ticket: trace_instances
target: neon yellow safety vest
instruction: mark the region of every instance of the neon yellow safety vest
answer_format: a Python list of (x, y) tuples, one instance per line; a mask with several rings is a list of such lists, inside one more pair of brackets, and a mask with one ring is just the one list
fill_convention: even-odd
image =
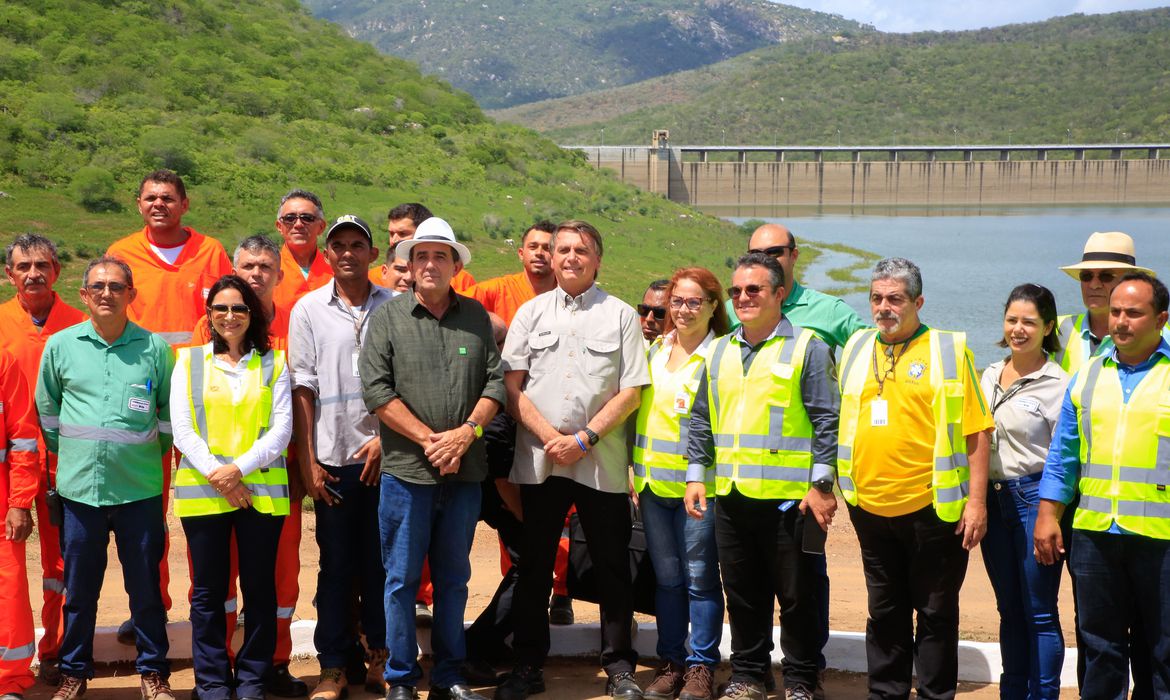
[(1078, 489), (1081, 495), (1073, 520), (1073, 528), (1091, 531), (1107, 531), (1113, 523), (1130, 532), (1162, 540), (1170, 540), (1170, 451), (1170, 359), (1161, 356), (1125, 402), (1115, 362), (1105, 356), (1095, 357), (1077, 374), (1070, 391), (1070, 397), (1077, 411), (1081, 466)]
[[(640, 493), (648, 483), (654, 494), (664, 498), (680, 498), (685, 495), (687, 468), (686, 452), (691, 412), (705, 358), (700, 351), (694, 352), (678, 370), (672, 373), (666, 370), (669, 353), (662, 353), (663, 343), (660, 337), (651, 346), (648, 352), (652, 382), (642, 390), (641, 402), (637, 415), (633, 454), (633, 485), (635, 493)], [(707, 497), (714, 495), (714, 479), (707, 484)]]
[(1070, 375), (1075, 373), (1092, 357), (1097, 354), (1103, 354), (1101, 350), (1107, 350), (1112, 344), (1108, 337), (1102, 340), (1097, 353), (1093, 352), (1087, 327), (1087, 314), (1060, 316), (1057, 320), (1057, 335), (1062, 347), (1056, 357), (1056, 362)]
[(801, 499), (808, 493), (810, 481), (813, 428), (803, 403), (800, 385), (806, 348), (815, 335), (811, 330), (795, 328), (796, 337), (776, 336), (766, 341), (755, 357), (745, 376), (742, 360), (741, 341), (734, 335), (724, 336), (715, 341), (708, 364), (708, 395), (712, 433), (715, 449), (716, 495), (726, 495), (733, 487), (747, 497), (759, 499)]
[[(223, 373), (213, 367), (214, 355), (205, 346), (180, 349), (176, 363), (188, 373), (190, 406), (198, 434), (206, 440), (209, 450), (221, 464), (228, 464), (244, 453), (268, 430), (272, 404), (272, 390), (285, 364), (283, 351), (273, 350), (262, 356), (253, 353), (246, 366), (245, 390), (238, 401), (233, 399), (232, 390)], [(179, 517), (219, 514), (236, 510), (184, 456), (175, 475), (175, 514)], [(274, 515), (287, 515), (290, 509), (287, 469), (283, 456), (243, 477), (242, 481), (251, 493), (252, 507), (259, 512)]]
[[(965, 363), (965, 333), (933, 330), (927, 332), (933, 366), (943, 371), (930, 371), (933, 392), (932, 409), (935, 421), (932, 482), (933, 506), (939, 518), (947, 522), (958, 522), (969, 494), (969, 471), (966, 439), (962, 431), (964, 387), (960, 372)], [(864, 329), (853, 334), (845, 346), (839, 381), (842, 393), (838, 456), (838, 483), (845, 499), (850, 505), (857, 505), (858, 499), (852, 475), (852, 454), (859, 423), (863, 418), (861, 399), (866, 380), (870, 375), (877, 339), (877, 329)]]

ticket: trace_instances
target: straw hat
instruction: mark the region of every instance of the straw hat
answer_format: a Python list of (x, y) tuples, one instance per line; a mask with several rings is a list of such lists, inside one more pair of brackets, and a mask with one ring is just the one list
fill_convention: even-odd
[(1154, 275), (1153, 271), (1144, 267), (1137, 266), (1132, 237), (1122, 232), (1094, 232), (1086, 242), (1081, 262), (1059, 268), (1078, 281), (1080, 270), (1116, 269), (1136, 271)]

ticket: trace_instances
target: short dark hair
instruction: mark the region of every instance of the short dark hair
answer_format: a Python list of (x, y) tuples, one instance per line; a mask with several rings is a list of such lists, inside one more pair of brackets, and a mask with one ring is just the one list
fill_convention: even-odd
[(786, 282), (783, 268), (777, 260), (773, 257), (764, 253), (748, 253), (741, 256), (736, 262), (735, 269), (750, 267), (764, 267), (769, 273), (769, 280), (773, 290), (785, 286)]
[(389, 211), (387, 219), (391, 221), (406, 218), (411, 219), (415, 227), (419, 226), (422, 222), (433, 216), (432, 212), (425, 206), (420, 203), (404, 203), (394, 207)]
[(1168, 291), (1166, 285), (1154, 276), (1144, 272), (1132, 272), (1124, 274), (1114, 288), (1114, 291), (1124, 283), (1131, 281), (1138, 281), (1147, 283), (1152, 287), (1153, 295), (1154, 309), (1156, 313), (1166, 312), (1170, 306), (1170, 291)]
[(322, 202), (317, 195), (305, 189), (296, 188), (286, 193), (282, 198), (278, 207), (277, 216), (279, 216), (284, 204), (293, 199), (303, 199), (310, 202), (316, 207), (318, 216), (323, 219), (325, 218)]
[(658, 279), (651, 282), (647, 287), (646, 292), (655, 291), (660, 291), (665, 292), (672, 282), (668, 279)]
[(557, 226), (553, 222), (546, 220), (540, 220), (525, 230), (524, 234), (522, 235), (521, 242), (522, 246), (528, 234), (534, 231), (539, 231), (551, 234), (555, 234)]
[(242, 351), (254, 350), (261, 355), (265, 354), (271, 349), (268, 334), (269, 324), (261, 301), (249, 284), (236, 275), (224, 275), (215, 282), (209, 290), (206, 303), (208, 322), (214, 353), (222, 353), (227, 351), (227, 343), (218, 333), (210, 322), (211, 306), (217, 294), (224, 289), (234, 289), (240, 293), (244, 303), (250, 308), (249, 323), (242, 346)]
[(119, 258), (104, 253), (102, 256), (92, 259), (87, 265), (83, 273), (82, 284), (83, 288), (88, 285), (88, 276), (93, 269), (103, 266), (113, 266), (118, 268), (123, 272), (129, 289), (134, 287), (132, 268), (126, 262)]
[(59, 264), (57, 249), (55, 244), (48, 238), (37, 233), (27, 232), (17, 236), (7, 247), (5, 253), (6, 265), (11, 266), (13, 262), (13, 251), (19, 249), (23, 254), (28, 254), (35, 250), (44, 250), (48, 252), (53, 262)]
[(145, 176), (140, 183), (138, 190), (138, 196), (141, 197), (142, 192), (148, 182), (160, 183), (173, 185), (181, 199), (185, 200), (187, 197), (185, 186), (181, 176), (169, 169), (158, 169)]
[[(1051, 330), (1046, 333), (1043, 339), (1042, 348), (1050, 357), (1056, 355), (1061, 349), (1057, 326), (1057, 310), (1053, 293), (1045, 287), (1031, 283), (1024, 283), (1013, 288), (1004, 307), (1005, 316), (1010, 305), (1017, 301), (1031, 302), (1036, 308), (1044, 325), (1052, 324)], [(1006, 339), (1001, 337), (998, 344), (1002, 348), (1009, 347)]]

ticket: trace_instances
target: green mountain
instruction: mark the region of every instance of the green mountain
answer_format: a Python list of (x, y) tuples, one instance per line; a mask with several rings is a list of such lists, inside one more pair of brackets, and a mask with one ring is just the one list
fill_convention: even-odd
[(760, 0), (512, 0), (434, 0), (427, 2), (372, 0), (302, 0), (318, 16), (339, 23), (353, 36), (369, 42), (385, 53), (417, 61), (426, 72), (435, 73), (476, 97), (487, 108), (504, 107), (613, 87), (717, 62), (755, 48), (810, 36), (862, 32), (869, 28), (844, 18)]
[[(526, 129), (488, 121), (471, 98), (403, 60), (384, 56), (325, 21), (312, 18), (295, 0), (168, 0), (164, 4), (134, 0), (10, 0), (0, 5), (0, 239), (28, 230), (41, 232), (60, 242), (67, 262), (65, 289), (74, 288), (84, 260), (101, 252), (113, 239), (142, 226), (133, 202), (139, 178), (156, 167), (176, 168), (187, 180), (192, 207), (184, 222), (231, 245), (248, 234), (272, 231), (278, 198), (291, 187), (307, 187), (324, 196), (327, 216), (355, 212), (380, 228), (391, 205), (421, 200), (453, 224), (475, 253), (471, 271), (479, 278), (515, 271), (518, 262), (509, 240), (538, 218), (583, 218), (594, 222), (607, 238), (602, 281), (624, 298), (640, 297), (645, 283), (684, 263), (723, 266), (727, 251), (743, 248), (734, 227), (621, 184)], [(11, 286), (2, 286), (0, 299), (12, 295)]]
[(672, 144), (706, 144), (904, 144), (1071, 142), (1167, 140), (1170, 136), (1170, 8), (1092, 16), (1076, 15), (1041, 22), (962, 32), (929, 32), (900, 35), (868, 33), (850, 37), (816, 38), (758, 50), (714, 65), (616, 89), (492, 113), (496, 118), (532, 126), (562, 143), (596, 144), (603, 133), (607, 144), (648, 144), (652, 129), (669, 129)]

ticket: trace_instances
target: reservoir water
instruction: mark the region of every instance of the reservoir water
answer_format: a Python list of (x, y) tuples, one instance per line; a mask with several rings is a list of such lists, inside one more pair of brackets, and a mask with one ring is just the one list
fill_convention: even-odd
[[(1001, 336), (1003, 303), (1014, 285), (1030, 281), (1047, 287), (1055, 294), (1060, 313), (1075, 313), (1082, 308), (1079, 283), (1058, 268), (1080, 261), (1086, 239), (1093, 231), (1123, 231), (1134, 238), (1137, 263), (1170, 278), (1170, 207), (1080, 207), (1076, 208), (1009, 208), (976, 214), (935, 210), (923, 215), (907, 215), (905, 209), (888, 216), (868, 212), (864, 215), (818, 214), (765, 220), (786, 224), (802, 242), (841, 243), (885, 256), (900, 256), (912, 260), (922, 269), (924, 305), (920, 316), (925, 323), (941, 329), (966, 331), (978, 367), (984, 367), (1006, 354), (995, 345)], [(825, 276), (828, 270), (848, 264), (852, 257), (827, 250), (812, 267), (804, 271), (801, 282), (814, 289), (841, 285)], [(871, 319), (865, 292), (846, 295), (844, 299), (867, 320)], [(868, 282), (868, 270), (857, 275)], [(745, 218), (730, 218), (739, 225)]]

